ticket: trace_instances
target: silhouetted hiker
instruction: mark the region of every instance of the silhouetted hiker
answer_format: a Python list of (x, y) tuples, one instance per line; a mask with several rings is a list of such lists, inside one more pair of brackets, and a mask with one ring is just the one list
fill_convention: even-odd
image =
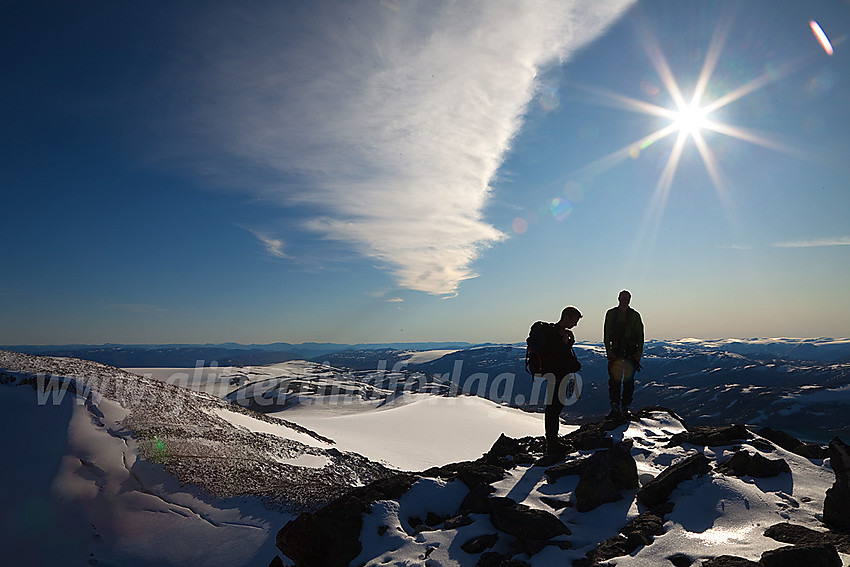
[(640, 364), (644, 343), (644, 329), (640, 314), (629, 306), (631, 295), (629, 291), (623, 289), (618, 296), (619, 306), (607, 310), (604, 323), (604, 341), (608, 362), (610, 411), (608, 418), (629, 417), (628, 409), (633, 399), (634, 385), (634, 374), (642, 368)]
[(581, 366), (573, 350), (575, 339), (572, 329), (582, 316), (577, 307), (569, 306), (563, 309), (560, 319), (557, 323), (536, 322), (531, 328), (527, 341), (529, 356), (534, 357), (530, 366), (534, 375), (541, 374), (547, 379), (547, 388), (545, 414), (545, 432), (548, 454), (563, 453), (564, 449), (558, 438), (559, 418), (568, 397), (568, 388), (575, 383), (571, 375), (579, 371)]

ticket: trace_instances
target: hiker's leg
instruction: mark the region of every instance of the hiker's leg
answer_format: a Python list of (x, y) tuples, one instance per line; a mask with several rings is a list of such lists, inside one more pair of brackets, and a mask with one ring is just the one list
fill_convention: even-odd
[(562, 380), (551, 377), (547, 379), (547, 393), (544, 424), (545, 422), (545, 434), (547, 447), (551, 448), (557, 446), (560, 414), (564, 406), (564, 401), (560, 393)]
[(609, 384), (609, 400), (612, 406), (619, 406), (621, 397), (620, 393), (622, 380), (622, 374), (623, 368), (621, 359), (615, 359), (608, 362)]
[(622, 381), (623, 385), (622, 392), (622, 405), (625, 409), (632, 403), (635, 384), (634, 383), (634, 377), (636, 370), (636, 365), (631, 359), (623, 359), (623, 368)]

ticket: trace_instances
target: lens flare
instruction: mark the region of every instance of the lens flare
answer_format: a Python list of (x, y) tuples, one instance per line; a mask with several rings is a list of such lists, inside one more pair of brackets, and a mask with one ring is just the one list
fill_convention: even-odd
[(569, 200), (559, 197), (552, 200), (550, 207), (551, 214), (557, 221), (562, 221), (568, 217), (573, 211), (573, 205)]
[(526, 220), (518, 217), (513, 220), (512, 227), (516, 234), (522, 234), (526, 232), (528, 228), (528, 224)]
[(825, 33), (819, 24), (816, 21), (812, 20), (809, 23), (811, 29), (820, 44), (824, 50), (829, 56), (833, 55), (834, 50), (832, 45), (830, 41)]

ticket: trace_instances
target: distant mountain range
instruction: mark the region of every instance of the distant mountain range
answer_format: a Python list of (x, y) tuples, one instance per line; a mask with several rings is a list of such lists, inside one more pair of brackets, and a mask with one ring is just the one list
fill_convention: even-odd
[[(122, 367), (194, 367), (201, 363), (208, 366), (213, 361), (219, 366), (238, 366), (270, 364), (302, 359), (306, 360), (329, 361), (348, 359), (354, 361), (364, 357), (358, 351), (369, 353), (381, 351), (429, 351), (503, 346), (524, 347), (524, 343), (474, 343), (455, 341), (451, 342), (411, 342), (346, 344), (309, 342), (296, 344), (281, 342), (266, 344), (244, 344), (231, 342), (216, 344), (107, 344), (99, 345), (72, 344), (66, 345), (0, 345), (0, 350), (43, 356), (59, 356), (79, 358)], [(760, 357), (783, 357), (798, 360), (810, 360), (828, 362), (850, 362), (850, 339), (814, 338), (777, 338), (753, 339), (682, 339), (673, 341), (659, 340), (648, 341), (647, 346), (663, 347), (668, 344), (680, 349), (692, 344), (708, 350)], [(578, 343), (586, 347), (600, 346), (600, 343)]]

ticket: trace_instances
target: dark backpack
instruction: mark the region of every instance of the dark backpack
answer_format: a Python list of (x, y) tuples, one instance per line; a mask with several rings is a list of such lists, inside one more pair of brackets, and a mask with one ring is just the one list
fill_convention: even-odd
[(543, 358), (546, 345), (546, 326), (550, 324), (540, 321), (536, 321), (531, 327), (526, 343), (527, 343), (525, 361), (525, 368), (532, 376), (544, 373), (544, 362)]
[[(552, 342), (558, 342), (556, 324), (538, 321), (531, 326), (526, 345), (525, 368), (532, 376), (544, 374), (558, 370), (557, 358), (553, 359)], [(568, 373), (581, 371), (581, 365), (571, 348), (569, 362), (567, 366), (561, 366), (561, 370)]]

